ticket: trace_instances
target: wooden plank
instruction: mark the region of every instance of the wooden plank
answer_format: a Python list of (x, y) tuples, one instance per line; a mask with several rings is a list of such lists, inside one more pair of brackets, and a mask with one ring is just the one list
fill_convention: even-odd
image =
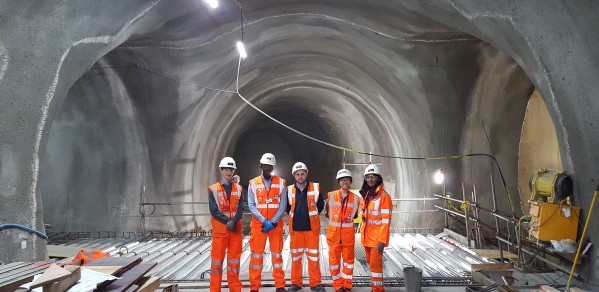
[(81, 250), (86, 249), (85, 247), (81, 246), (74, 245), (74, 246), (52, 245), (47, 245), (47, 249), (48, 255), (51, 258), (66, 258), (73, 257)]
[(55, 264), (53, 264), (45, 270), (43, 274), (39, 277), (31, 284), (30, 289), (32, 289), (53, 283), (71, 276), (71, 273), (65, 269), (62, 268)]
[(548, 285), (540, 285), (540, 291), (555, 292), (559, 292), (561, 291)]
[(77, 266), (67, 266), (64, 268), (72, 274), (67, 278), (62, 280), (43, 287), (43, 292), (61, 292), (65, 291), (72, 286), (78, 281), (80, 280), (81, 276), (81, 267)]
[(499, 263), (495, 264), (472, 264), (471, 267), (472, 271), (481, 271), (479, 270), (488, 271), (499, 271), (508, 270), (513, 268), (513, 264), (511, 263)]
[(16, 281), (20, 279), (38, 274), (44, 271), (52, 263), (44, 262), (37, 262), (30, 265), (14, 270), (8, 273), (2, 274), (2, 278), (0, 278), (0, 287), (4, 286), (9, 283)]
[(15, 263), (11, 263), (4, 265), (0, 266), (0, 274), (5, 273), (9, 271), (29, 265), (33, 265), (33, 263), (29, 262), (28, 263), (20, 262), (13, 262)]
[(123, 291), (128, 289), (132, 285), (140, 278), (144, 276), (147, 272), (158, 264), (154, 262), (149, 262), (147, 263), (143, 263), (138, 265), (134, 267), (130, 270), (125, 272), (121, 277), (121, 278), (116, 280), (107, 286), (105, 288), (103, 291)]
[(22, 285), (23, 284), (28, 283), (32, 281), (34, 277), (35, 276), (31, 275), (13, 281), (11, 282), (0, 285), (0, 292), (12, 292), (18, 289), (18, 287)]
[(137, 292), (152, 292), (158, 290), (160, 285), (160, 277), (154, 276), (152, 276), (145, 280), (145, 282), (139, 284), (142, 284)]
[(85, 266), (122, 266), (124, 269), (114, 276), (118, 276), (135, 266), (142, 262), (142, 259), (139, 257), (105, 257), (89, 263)]
[[(479, 255), (487, 258), (496, 259), (500, 259), (500, 253), (498, 249), (470, 249)], [(513, 259), (518, 258), (517, 254), (509, 253), (507, 251), (503, 251), (503, 255), (504, 259), (513, 258)]]
[(111, 275), (116, 275), (122, 272), (123, 272), (125, 267), (121, 266), (82, 266), (83, 269), (87, 269)]

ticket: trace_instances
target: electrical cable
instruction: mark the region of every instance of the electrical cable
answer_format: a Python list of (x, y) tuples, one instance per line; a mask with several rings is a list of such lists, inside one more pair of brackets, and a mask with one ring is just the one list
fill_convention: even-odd
[(186, 82), (169, 77), (151, 70), (147, 69), (136, 64), (132, 65), (116, 66), (94, 67), (91, 67), (90, 70), (95, 69), (93, 70), (108, 69), (119, 69), (130, 68), (139, 69), (146, 72), (163, 78), (174, 82), (183, 84), (209, 90), (220, 92), (232, 93), (236, 93), (236, 91), (220, 89), (197, 84), (193, 83)]
[(48, 236), (45, 234), (41, 232), (26, 226), (18, 224), (0, 224), (0, 230), (6, 228), (15, 228), (24, 230), (35, 234), (44, 239), (48, 240)]

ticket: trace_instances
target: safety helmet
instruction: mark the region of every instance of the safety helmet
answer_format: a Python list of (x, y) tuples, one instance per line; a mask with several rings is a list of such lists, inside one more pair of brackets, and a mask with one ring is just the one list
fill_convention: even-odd
[(220, 161), (219, 168), (231, 168), (236, 169), (236, 163), (234, 159), (230, 157), (225, 157)]
[(340, 178), (349, 177), (351, 178), (351, 172), (347, 169), (342, 169), (337, 172), (336, 179), (339, 180)]
[(369, 164), (365, 170), (364, 175), (365, 176), (366, 176), (370, 174), (381, 175), (381, 171), (380, 166), (373, 164), (370, 165)]
[(267, 153), (263, 154), (260, 160), (260, 164), (265, 164), (274, 166), (276, 165), (276, 161), (275, 156), (271, 153)]
[(298, 170), (305, 170), (307, 173), (308, 169), (307, 167), (304, 163), (300, 162), (297, 162), (293, 165), (292, 170), (292, 175)]

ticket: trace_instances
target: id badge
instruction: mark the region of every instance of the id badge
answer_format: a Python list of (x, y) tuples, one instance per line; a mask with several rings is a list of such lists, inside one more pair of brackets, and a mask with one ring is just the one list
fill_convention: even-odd
[(271, 197), (270, 199), (269, 197), (266, 201), (266, 204), (270, 204), (272, 201)]

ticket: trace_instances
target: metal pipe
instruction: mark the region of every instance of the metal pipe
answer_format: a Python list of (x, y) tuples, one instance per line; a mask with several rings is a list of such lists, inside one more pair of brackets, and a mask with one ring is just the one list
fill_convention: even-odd
[(457, 199), (447, 196), (437, 195), (439, 194), (432, 194), (435, 196), (443, 199), (448, 200), (454, 201), (460, 203), (464, 203), (464, 201)]
[[(467, 246), (470, 247), (470, 238), (469, 223), (468, 208), (465, 208), (464, 210), (465, 220), (466, 236), (467, 242)], [(462, 189), (463, 199), (464, 203), (466, 201), (465, 188), (464, 182), (462, 180)]]
[(476, 192), (476, 185), (474, 184), (473, 183), (472, 200), (474, 203), (474, 208), (473, 210), (475, 218), (477, 219), (476, 224), (476, 248), (481, 248), (482, 244), (481, 235), (480, 219), (479, 214), (478, 204)]
[[(493, 171), (491, 169), (490, 176), (491, 189), (492, 195), (493, 209), (491, 213), (492, 214), (496, 212), (497, 212), (497, 204), (494, 183)], [(500, 232), (498, 217), (494, 215), (496, 234), (496, 236), (499, 236)], [(503, 263), (504, 256), (503, 258), (503, 252), (502, 245), (501, 241), (498, 241), (498, 246), (500, 255), (500, 259)]]
[(413, 198), (395, 199), (391, 199), (391, 201), (435, 201), (440, 199), (438, 198), (430, 198), (424, 197), (422, 198)]

